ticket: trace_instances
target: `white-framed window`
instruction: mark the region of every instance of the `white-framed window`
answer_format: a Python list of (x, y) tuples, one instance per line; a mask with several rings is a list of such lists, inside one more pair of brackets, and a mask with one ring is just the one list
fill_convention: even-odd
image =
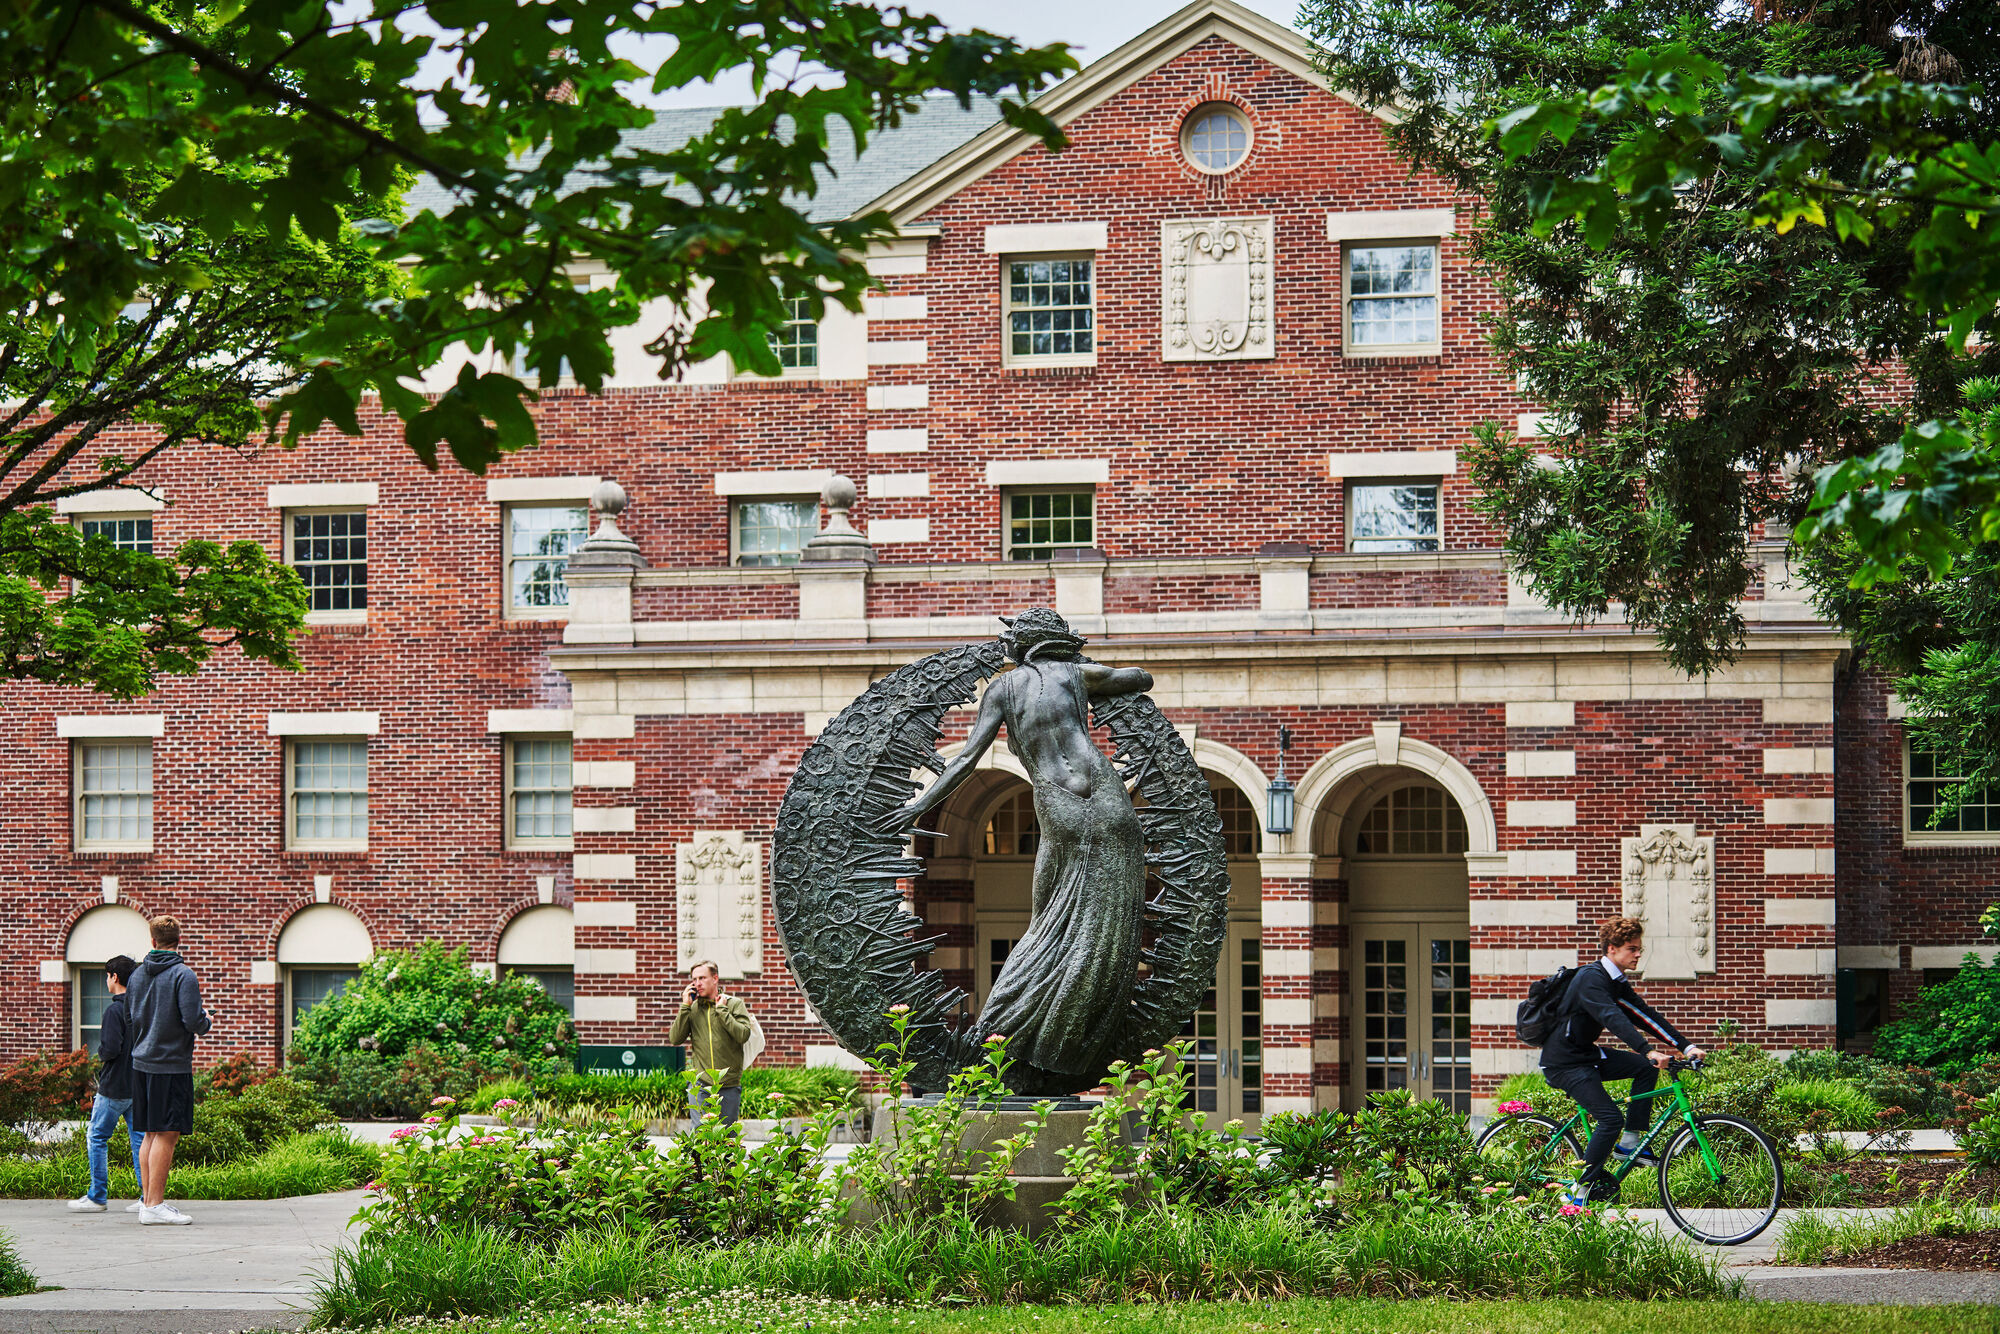
[(1211, 780), (1210, 790), (1221, 820), (1223, 839), (1227, 856), (1232, 859), (1257, 857), (1261, 849), (1261, 829), (1257, 811), (1250, 797), (1232, 782)]
[(505, 577), (510, 615), (527, 616), (566, 609), (569, 602), (565, 577), (569, 557), (588, 536), (589, 510), (583, 505), (509, 505), (505, 512)]
[(515, 736), (507, 738), (506, 790), (508, 843), (511, 847), (567, 849), (573, 845), (573, 742), (569, 736)]
[(288, 847), (298, 850), (365, 850), (368, 845), (368, 758), (366, 741), (358, 738), (301, 738), (287, 742), (286, 783)]
[(788, 316), (782, 327), (770, 335), (771, 348), (787, 376), (808, 376), (817, 374), (819, 354), (818, 322), (809, 313), (808, 298), (801, 296), (783, 297)]
[(297, 511), (287, 515), (286, 559), (306, 586), (310, 612), (326, 615), (365, 614), (367, 606), (367, 511), (359, 510)]
[(72, 1027), (73, 1049), (95, 1052), (100, 1039), (104, 1013), (112, 1000), (106, 969), (100, 964), (85, 964), (71, 969), (74, 1002)]
[(150, 740), (92, 740), (73, 743), (75, 807), (73, 816), (76, 848), (81, 851), (151, 851), (153, 846), (153, 764)]
[(1040, 834), (1032, 790), (1024, 788), (1011, 795), (993, 810), (984, 833), (984, 851), (988, 856), (1033, 857), (1038, 852)]
[(1441, 484), (1435, 480), (1374, 480), (1350, 483), (1347, 490), (1347, 547), (1353, 552), (1435, 552), (1441, 550)]
[(1004, 361), (1010, 365), (1086, 365), (1095, 363), (1094, 252), (1006, 257), (1004, 261)]
[(83, 539), (100, 538), (110, 542), (118, 549), (149, 555), (153, 553), (153, 517), (149, 514), (102, 514), (77, 518), (76, 525)]
[(339, 994), (347, 984), (360, 976), (360, 969), (354, 968), (290, 966), (286, 970), (286, 990), (287, 1040), (298, 1023), (314, 1006)]
[(1378, 798), (1356, 825), (1352, 852), (1358, 857), (1442, 856), (1463, 854), (1469, 845), (1464, 815), (1449, 794), (1437, 787), (1410, 785), (1394, 789)]
[(1094, 488), (1071, 486), (1015, 489), (1004, 492), (1005, 522), (1003, 531), (1005, 560), (1050, 560), (1058, 549), (1095, 547)]
[(574, 1018), (574, 971), (570, 968), (536, 967), (511, 967), (507, 970), (519, 977), (537, 984), (568, 1014)]
[(1418, 355), (1434, 353), (1440, 350), (1439, 247), (1435, 240), (1349, 242), (1344, 248), (1342, 278), (1344, 325), (1343, 349), (1346, 355)]
[(731, 564), (740, 567), (788, 566), (798, 563), (804, 546), (818, 531), (819, 505), (818, 496), (737, 497), (731, 500)]
[(1955, 813), (1933, 825), (1930, 820), (1943, 803), (1944, 793), (1958, 781), (1957, 767), (1945, 755), (1912, 743), (1906, 736), (1903, 747), (1904, 767), (1904, 838), (1907, 843), (2000, 844), (2000, 790), (1988, 788), (1971, 792)]
[(1189, 164), (1203, 174), (1220, 175), (1233, 170), (1248, 154), (1252, 141), (1252, 131), (1248, 118), (1240, 108), (1228, 103), (1209, 103), (1195, 108), (1183, 121), (1180, 139), (1183, 155)]

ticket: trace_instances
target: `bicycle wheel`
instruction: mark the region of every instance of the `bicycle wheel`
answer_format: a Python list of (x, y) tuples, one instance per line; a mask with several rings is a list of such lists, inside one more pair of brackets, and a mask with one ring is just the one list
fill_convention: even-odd
[(1691, 1238), (1714, 1246), (1746, 1243), (1766, 1229), (1777, 1214), (1783, 1190), (1783, 1171), (1777, 1152), (1763, 1132), (1752, 1123), (1732, 1115), (1704, 1115), (1696, 1118), (1710, 1153), (1704, 1154), (1692, 1130), (1683, 1126), (1662, 1155), (1658, 1175), (1661, 1200), (1672, 1221)]
[(1548, 1181), (1566, 1180), (1571, 1174), (1571, 1162), (1581, 1157), (1581, 1151), (1571, 1131), (1546, 1116), (1522, 1114), (1502, 1117), (1488, 1124), (1476, 1141), (1475, 1148), (1482, 1158), (1490, 1159), (1492, 1170), (1512, 1175), (1518, 1188), (1538, 1190)]

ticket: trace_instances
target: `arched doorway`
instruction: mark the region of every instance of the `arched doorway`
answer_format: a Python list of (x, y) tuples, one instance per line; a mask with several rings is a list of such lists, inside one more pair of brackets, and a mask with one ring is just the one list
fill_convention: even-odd
[(1348, 889), (1348, 1043), (1344, 1103), (1357, 1107), (1372, 1093), (1403, 1089), (1469, 1113), (1472, 1072), (1469, 892), (1466, 859), (1470, 838), (1465, 812), (1437, 780), (1416, 770), (1386, 765), (1357, 775), (1343, 795), (1345, 817), (1332, 826), (1333, 854), (1341, 858)]
[(375, 955), (367, 926), (352, 911), (335, 904), (315, 904), (302, 909), (285, 923), (278, 938), (277, 955), (283, 987), (282, 1047), (289, 1048), (296, 1023), (316, 1004), (337, 995)]
[(544, 905), (530, 908), (513, 918), (502, 932), (497, 951), (497, 966), (502, 970), (536, 982), (568, 1013), (574, 1015), (574, 921), (572, 908), (559, 905)]

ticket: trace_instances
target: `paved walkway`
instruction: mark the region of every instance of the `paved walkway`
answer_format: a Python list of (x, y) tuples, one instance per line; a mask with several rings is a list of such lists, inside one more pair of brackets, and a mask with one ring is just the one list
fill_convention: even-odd
[[(1740, 1246), (1715, 1249), (1731, 1272), (1744, 1279), (1749, 1296), (1756, 1300), (1856, 1304), (1909, 1304), (2000, 1303), (2000, 1273), (1848, 1268), (1825, 1266), (1790, 1267), (1773, 1265), (1778, 1243), (1793, 1210), (1784, 1210), (1764, 1234)], [(1631, 1214), (1674, 1234), (1675, 1230), (1663, 1210), (1634, 1209)], [(1887, 1208), (1851, 1208), (1823, 1211), (1853, 1217), (1884, 1216), (1895, 1211)]]
[(362, 1191), (270, 1201), (191, 1201), (184, 1206), (196, 1223), (185, 1227), (141, 1227), (119, 1200), (104, 1214), (73, 1214), (58, 1200), (0, 1200), (0, 1228), (12, 1236), (29, 1270), (58, 1290), (0, 1300), (0, 1334), (203, 1334), (231, 1330), (297, 1329), (304, 1323), (313, 1272), (346, 1234), (347, 1221), (363, 1200)]

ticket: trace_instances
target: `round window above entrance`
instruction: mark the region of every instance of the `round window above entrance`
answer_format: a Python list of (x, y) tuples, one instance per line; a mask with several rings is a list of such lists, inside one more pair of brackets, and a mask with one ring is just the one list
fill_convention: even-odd
[(1182, 124), (1181, 143), (1185, 158), (1195, 169), (1206, 174), (1224, 174), (1236, 168), (1246, 156), (1252, 141), (1252, 131), (1247, 117), (1238, 107), (1225, 103), (1209, 103), (1196, 108)]

